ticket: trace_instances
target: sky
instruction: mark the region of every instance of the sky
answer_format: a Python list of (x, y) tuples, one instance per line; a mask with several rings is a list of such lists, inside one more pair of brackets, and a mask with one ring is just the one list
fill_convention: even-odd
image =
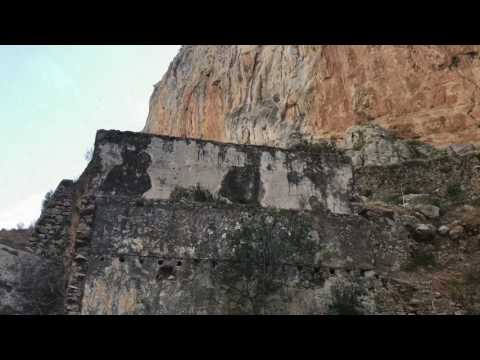
[(77, 179), (86, 166), (85, 153), (93, 144), (97, 129), (109, 129), (142, 131), (148, 114), (148, 103), (154, 84), (160, 80), (181, 46), (169, 45), (143, 46), (79, 46), (14, 46), (0, 45), (0, 228), (14, 228), (21, 223), (28, 226), (36, 220), (40, 214), (42, 200), (47, 192), (55, 189), (62, 179)]

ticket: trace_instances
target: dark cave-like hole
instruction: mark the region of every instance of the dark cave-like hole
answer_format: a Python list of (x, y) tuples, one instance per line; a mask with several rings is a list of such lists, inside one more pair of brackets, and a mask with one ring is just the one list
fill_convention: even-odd
[(119, 260), (121, 263), (125, 262), (125, 258), (123, 256), (119, 258)]
[(158, 265), (162, 265), (164, 261), (162, 260), (158, 260)]
[(214, 259), (211, 263), (212, 268), (216, 268), (217, 264), (217, 263)]
[(330, 275), (335, 275), (335, 269), (331, 268), (329, 270)]
[(105, 259), (104, 255), (103, 257), (102, 255), (99, 259), (99, 261), (103, 262)]
[(177, 268), (178, 267), (182, 266), (182, 261), (177, 261), (176, 266), (177, 264)]

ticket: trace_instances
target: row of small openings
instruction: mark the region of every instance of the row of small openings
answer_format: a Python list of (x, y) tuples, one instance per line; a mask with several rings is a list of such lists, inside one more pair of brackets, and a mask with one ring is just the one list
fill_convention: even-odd
[[(217, 264), (217, 260), (210, 260), (212, 268), (216, 268)], [(125, 256), (121, 256), (120, 255), (119, 260), (120, 263), (124, 263), (126, 259)], [(314, 267), (313, 272), (316, 274), (320, 273), (320, 268), (318, 267)], [(158, 259), (157, 264), (161, 266), (165, 263), (163, 259)], [(181, 260), (177, 260), (176, 265), (177, 266), (179, 267), (183, 265), (183, 263)], [(330, 274), (333, 275), (335, 274), (335, 269), (332, 268), (328, 270)], [(298, 271), (302, 271), (303, 270), (303, 266), (301, 265), (297, 265), (297, 269)], [(199, 259), (193, 259), (194, 264), (199, 264), (201, 260)], [(142, 265), (144, 263), (144, 259), (143, 257), (139, 257), (139, 261)], [(98, 259), (103, 262), (105, 258), (106, 257), (102, 256)], [(285, 272), (285, 266), (287, 265), (283, 265), (283, 268)]]
[[(180, 260), (177, 260), (176, 265), (178, 267), (182, 266), (183, 264), (184, 263)], [(201, 260), (199, 259), (193, 259), (193, 263), (196, 265), (198, 265), (199, 264)], [(214, 269), (218, 263), (214, 260), (211, 260), (211, 264)], [(164, 260), (161, 259), (157, 261), (157, 264), (161, 266), (164, 264)]]
[[(328, 271), (331, 276), (335, 275), (338, 269), (333, 268), (329, 268)], [(319, 274), (321, 271), (320, 267), (313, 267), (313, 274)], [(210, 260), (212, 268), (216, 268), (217, 264), (217, 260)], [(362, 277), (365, 277), (368, 270), (362, 269), (360, 271)], [(176, 265), (178, 268), (184, 264), (181, 260), (177, 260)], [(161, 266), (165, 263), (163, 259), (159, 259), (156, 263)], [(347, 274), (352, 275), (355, 271), (352, 269), (346, 269)], [(305, 268), (301, 265), (297, 265), (297, 270), (301, 272)], [(119, 260), (123, 264), (125, 261), (125, 257), (120, 255)], [(201, 260), (199, 259), (193, 259), (194, 264), (199, 264)], [(139, 260), (140, 263), (143, 264), (144, 258), (140, 257)], [(99, 260), (104, 262), (105, 257), (101, 256)], [(283, 264), (283, 269), (285, 272), (287, 264)], [(378, 280), (379, 275), (375, 273), (375, 276)]]
[[(126, 259), (125, 256), (119, 256), (119, 262), (124, 263)], [(183, 264), (182, 260), (177, 260), (176, 262), (176, 266), (179, 267), (183, 265)], [(157, 264), (161, 266), (164, 264), (164, 260), (163, 259), (159, 259), (157, 262)], [(214, 269), (217, 265), (217, 263), (215, 260), (211, 260), (211, 264)], [(142, 264), (144, 263), (144, 259), (143, 257), (139, 257), (138, 261)], [(193, 259), (194, 264), (198, 264), (200, 263), (200, 259)], [(102, 256), (98, 259), (103, 262), (106, 259), (104, 258), (106, 257)]]

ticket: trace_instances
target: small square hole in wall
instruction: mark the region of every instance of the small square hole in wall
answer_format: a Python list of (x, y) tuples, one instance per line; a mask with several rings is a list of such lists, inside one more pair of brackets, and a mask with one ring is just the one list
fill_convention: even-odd
[(157, 261), (158, 265), (162, 265), (164, 261), (162, 260), (158, 260), (158, 263)]
[(331, 268), (329, 270), (330, 275), (335, 275), (335, 269)]
[(119, 261), (122, 263), (126, 262), (125, 261), (125, 256), (124, 258), (123, 256), (119, 258)]
[(178, 267), (182, 266), (182, 261), (177, 261), (176, 266), (177, 264), (177, 268)]

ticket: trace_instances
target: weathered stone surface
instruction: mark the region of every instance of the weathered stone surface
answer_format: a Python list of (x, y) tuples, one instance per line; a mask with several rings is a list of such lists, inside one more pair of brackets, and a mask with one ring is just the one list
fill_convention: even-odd
[(449, 233), (450, 229), (448, 226), (444, 225), (443, 225), (441, 226), (440, 226), (438, 230), (439, 234), (441, 234), (443, 236), (447, 235)]
[[(349, 159), (330, 146), (309, 147), (304, 145), (288, 150), (228, 144), (113, 131), (100, 131), (97, 136), (93, 159), (73, 187), (47, 206), (42, 222), (36, 229), (41, 260), (50, 259), (61, 265), (55, 279), (61, 279), (63, 292), (55, 297), (67, 314), (320, 314), (435, 313), (437, 304), (433, 304), (431, 287), (441, 291), (441, 285), (432, 284), (440, 268), (452, 264), (468, 265), (470, 253), (477, 251), (480, 228), (475, 195), (480, 187), (478, 154), (401, 162), (393, 165), (352, 167)], [(464, 227), (464, 231), (458, 242), (439, 236), (435, 238), (436, 229), (425, 216), (410, 207), (435, 204), (443, 210), (435, 224)], [(460, 308), (448, 302), (453, 295), (440, 294), (442, 311), (452, 313)], [(31, 270), (28, 280), (42, 282), (42, 276)], [(457, 215), (447, 211), (450, 205), (457, 206)], [(468, 206), (458, 203), (463, 198), (472, 199)], [(43, 296), (35, 294), (29, 301), (37, 302)], [(18, 312), (33, 312), (27, 306)], [(431, 283), (424, 278), (431, 273)]]
[[(400, 233), (390, 225), (380, 223), (376, 225), (358, 216), (337, 216), (327, 213), (280, 211), (234, 205), (191, 203), (179, 204), (163, 201), (152, 202), (146, 206), (137, 206), (135, 200), (103, 199), (98, 201), (90, 254), (89, 265), (82, 305), (82, 314), (316, 314), (331, 313), (336, 291), (346, 291), (355, 286), (359, 292), (354, 299), (358, 313), (370, 313), (381, 310), (375, 307), (374, 290), (367, 294), (366, 288), (382, 287), (373, 270), (381, 274), (406, 261), (407, 242), (398, 237)], [(368, 300), (368, 304), (361, 304), (360, 294)], [(393, 232), (395, 236), (384, 236)]]
[(62, 267), (45, 259), (24, 251), (16, 249), (0, 244), (0, 314), (59, 314), (63, 313), (63, 276)]
[(460, 239), (464, 234), (464, 230), (463, 226), (459, 225), (455, 225), (449, 232), (449, 235), (451, 239), (456, 240)]
[(99, 190), (103, 195), (136, 195), (151, 200), (176, 198), (188, 196), (188, 192), (229, 202), (256, 204), (265, 207), (289, 209), (311, 209), (313, 201), (336, 213), (350, 213), (348, 201), (351, 194), (352, 168), (348, 158), (335, 151), (316, 153), (315, 154), (299, 151), (291, 151), (273, 148), (225, 144), (142, 134), (100, 131), (97, 137), (97, 150), (94, 155), (93, 163), (98, 164), (97, 179)]
[[(65, 310), (68, 314), (91, 313), (154, 313), (159, 314), (192, 313), (369, 313), (389, 311), (376, 305), (376, 289), (382, 290), (381, 273), (397, 271), (409, 260), (409, 241), (407, 229), (390, 214), (388, 220), (381, 214), (370, 219), (343, 211), (337, 204), (349, 204), (353, 182), (351, 162), (334, 149), (323, 148), (315, 153), (259, 147), (249, 147), (129, 133), (99, 131), (93, 158), (76, 185), (69, 243), (65, 259), (69, 279), (66, 283)], [(309, 200), (302, 203), (296, 198), (299, 194)]]
[(387, 165), (396, 164), (414, 157), (414, 153), (410, 147), (403, 141), (396, 138), (384, 129), (373, 125), (357, 126), (349, 128), (346, 132), (341, 146), (351, 158), (354, 166)]
[(427, 194), (407, 194), (402, 197), (405, 202), (406, 205), (412, 205), (423, 204), (427, 203), (431, 201), (431, 195)]
[(479, 100), (480, 69), (479, 46), (401, 46), (281, 45), (256, 45), (190, 46), (183, 46), (162, 80), (156, 85), (150, 100), (150, 111), (144, 131), (152, 133), (240, 143), (288, 147), (303, 139), (315, 141), (321, 138), (342, 137), (350, 126), (371, 122), (391, 130), (401, 137), (416, 139), (441, 147), (453, 144), (480, 143), (480, 113)]
[(68, 239), (68, 229), (72, 214), (74, 183), (72, 180), (62, 180), (46, 204), (44, 209), (40, 217), (36, 222), (30, 243), (30, 249), (36, 254), (44, 257), (61, 261), (66, 250)]
[(475, 151), (479, 149), (478, 148), (472, 144), (454, 144), (449, 146), (447, 150), (449, 154), (450, 155), (454, 155), (461, 156)]
[(480, 156), (476, 154), (469, 154), (461, 159), (447, 156), (412, 160), (388, 166), (369, 166), (357, 168), (354, 175), (355, 179), (355, 193), (375, 199), (382, 199), (393, 194), (400, 196), (404, 193), (417, 193), (428, 194), (433, 197), (450, 200), (462, 197), (474, 197), (480, 192)]
[(437, 206), (425, 204), (420, 204), (413, 206), (414, 209), (420, 212), (428, 218), (431, 219), (435, 219), (439, 217), (440, 215), (440, 210)]
[(436, 232), (436, 227), (430, 224), (420, 224), (415, 227), (414, 238), (419, 241), (430, 241), (434, 239)]

